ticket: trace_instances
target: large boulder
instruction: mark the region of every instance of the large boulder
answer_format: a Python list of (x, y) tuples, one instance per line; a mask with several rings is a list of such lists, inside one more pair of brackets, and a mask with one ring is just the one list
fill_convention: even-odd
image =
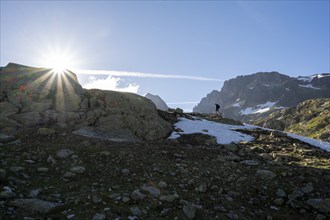
[(79, 83), (75, 74), (69, 71), (58, 74), (49, 69), (29, 67), (11, 63), (4, 67), (0, 68), (0, 130), (5, 133), (10, 133), (18, 129), (28, 127), (33, 129), (39, 127), (55, 129), (68, 129), (76, 134), (88, 137), (120, 141), (155, 140), (166, 137), (172, 131), (172, 127), (170, 123), (163, 120), (159, 115), (154, 103), (148, 99), (135, 94), (112, 91), (94, 90), (84, 90)]
[[(135, 94), (112, 91), (105, 91), (93, 89), (87, 91), (88, 97), (92, 97), (89, 104), (90, 108), (88, 114), (90, 118), (97, 119), (92, 122), (98, 129), (98, 131), (104, 134), (108, 133), (109, 137), (111, 137), (115, 134), (120, 137), (126, 136), (131, 138), (134, 137), (140, 138), (146, 140), (155, 140), (167, 136), (172, 130), (171, 124), (163, 120), (159, 115), (155, 106), (151, 100)], [(85, 131), (90, 130), (86, 128)]]

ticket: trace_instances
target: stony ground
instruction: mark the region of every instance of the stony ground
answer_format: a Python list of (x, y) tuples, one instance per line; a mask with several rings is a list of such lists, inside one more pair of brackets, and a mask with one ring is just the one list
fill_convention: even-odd
[(325, 219), (330, 218), (330, 153), (315, 148), (284, 136), (281, 133), (256, 130), (246, 132), (256, 137), (256, 142), (225, 145), (203, 144), (209, 137), (198, 135), (190, 135), (176, 141), (169, 141), (134, 143), (114, 143), (61, 134), (51, 137), (23, 135), (12, 143), (5, 143), (0, 145), (0, 219), (147, 219)]

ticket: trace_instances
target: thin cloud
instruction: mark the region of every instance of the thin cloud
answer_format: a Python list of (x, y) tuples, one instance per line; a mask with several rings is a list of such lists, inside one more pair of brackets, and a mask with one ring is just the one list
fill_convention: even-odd
[(120, 71), (100, 70), (75, 70), (74, 72), (77, 74), (82, 74), (101, 75), (122, 76), (132, 77), (151, 78), (159, 78), (178, 79), (196, 80), (201, 81), (215, 81), (224, 82), (224, 80), (215, 78), (211, 78), (198, 76), (182, 75), (160, 74), (148, 73), (134, 72)]
[(186, 102), (169, 102), (166, 104), (173, 105), (183, 105), (188, 104), (186, 105), (191, 104), (197, 104), (200, 102), (196, 101), (188, 102), (190, 101)]
[(94, 89), (111, 90), (125, 92), (137, 93), (139, 89), (139, 85), (130, 83), (123, 86), (122, 86), (120, 82), (124, 82), (119, 78), (113, 77), (111, 76), (106, 77), (108, 78), (103, 79), (99, 79), (95, 77), (90, 77), (88, 82), (82, 86), (87, 89)]

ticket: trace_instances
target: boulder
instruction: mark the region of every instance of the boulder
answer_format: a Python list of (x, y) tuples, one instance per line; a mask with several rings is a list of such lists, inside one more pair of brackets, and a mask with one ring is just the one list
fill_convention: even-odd
[(28, 211), (43, 213), (48, 213), (55, 209), (55, 208), (59, 207), (63, 205), (62, 203), (50, 202), (34, 198), (32, 199), (16, 199), (8, 203), (12, 206), (24, 209)]
[(165, 121), (160, 117), (154, 104), (148, 99), (135, 94), (112, 91), (92, 90), (88, 91), (89, 96), (95, 98), (91, 104), (91, 108), (96, 107), (100, 108), (102, 105), (105, 112), (105, 116), (99, 118), (95, 126), (102, 132), (107, 132), (132, 135), (145, 140), (156, 140), (167, 136), (172, 130), (171, 124)]
[(42, 129), (38, 131), (38, 135), (48, 135), (49, 131), (44, 129), (50, 128), (55, 129), (53, 133), (58, 129), (64, 129), (74, 130), (74, 134), (103, 139), (118, 141), (158, 140), (167, 136), (172, 130), (171, 124), (160, 117), (156, 108), (152, 101), (144, 97), (135, 94), (112, 91), (104, 91), (95, 89), (91, 90), (84, 90), (78, 82), (75, 74), (67, 70), (62, 74), (56, 74), (50, 69), (29, 67), (11, 63), (1, 69), (0, 80), (0, 128), (3, 133), (4, 129), (12, 131), (14, 135), (18, 127), (27, 127), (42, 126)]

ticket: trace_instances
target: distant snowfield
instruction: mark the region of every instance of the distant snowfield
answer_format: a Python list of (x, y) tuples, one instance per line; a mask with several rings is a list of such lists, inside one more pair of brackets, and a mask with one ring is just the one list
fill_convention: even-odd
[[(225, 124), (206, 120), (197, 118), (195, 120), (191, 120), (184, 118), (179, 118), (179, 121), (175, 124), (175, 128), (178, 128), (184, 131), (182, 132), (173, 132), (169, 138), (170, 139), (174, 139), (178, 138), (183, 134), (188, 134), (199, 133), (206, 134), (212, 136), (216, 138), (218, 144), (223, 144), (238, 143), (242, 141), (250, 142), (254, 140), (254, 137), (233, 130), (236, 129), (247, 129), (247, 130), (255, 128), (261, 128), (259, 127), (246, 124), (242, 126)], [(291, 137), (295, 139), (301, 140), (301, 141), (314, 146), (325, 150), (330, 152), (330, 143), (317, 140), (297, 135), (289, 133), (286, 134)], [(264, 129), (267, 130), (272, 130), (270, 129)]]
[(240, 113), (244, 115), (252, 114), (263, 113), (269, 111), (271, 107), (272, 107), (278, 102), (266, 102), (266, 103), (258, 105), (255, 107), (251, 107), (241, 110)]
[(315, 77), (318, 78), (329, 77), (329, 75), (317, 74), (316, 75), (308, 76), (300, 76), (295, 79), (297, 79), (301, 81), (307, 82), (311, 82)]
[(308, 85), (300, 85), (298, 86), (308, 88), (315, 89), (320, 89), (320, 88), (312, 86), (311, 84), (306, 84)]

